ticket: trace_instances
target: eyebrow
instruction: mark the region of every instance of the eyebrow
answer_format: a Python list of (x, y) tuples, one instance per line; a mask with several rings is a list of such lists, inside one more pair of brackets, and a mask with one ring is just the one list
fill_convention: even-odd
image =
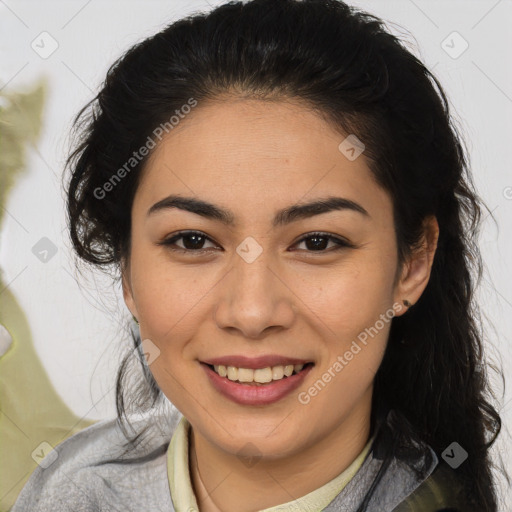
[[(357, 212), (370, 219), (371, 217), (368, 212), (359, 204), (349, 199), (331, 196), (306, 203), (298, 203), (279, 210), (275, 215), (273, 221), (273, 228), (286, 225), (296, 221), (332, 211), (349, 210)], [(186, 197), (175, 195), (170, 195), (152, 205), (147, 212), (147, 217), (159, 212), (171, 209), (178, 209), (190, 212), (206, 218), (218, 221), (229, 226), (235, 226), (235, 216), (230, 210), (224, 209), (209, 202), (191, 197)]]

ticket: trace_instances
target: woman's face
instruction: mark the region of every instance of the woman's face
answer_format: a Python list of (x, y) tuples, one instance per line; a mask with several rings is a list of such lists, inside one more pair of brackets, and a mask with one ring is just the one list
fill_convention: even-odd
[[(339, 150), (344, 138), (319, 116), (297, 103), (229, 99), (230, 101), (200, 104), (166, 136), (152, 152), (133, 203), (130, 263), (123, 276), (124, 297), (129, 308), (138, 321), (153, 376), (169, 400), (189, 419), (198, 435), (226, 453), (280, 457), (296, 454), (347, 429), (361, 430), (368, 421), (373, 380), (384, 354), (392, 315), (405, 313), (402, 300), (416, 301), (428, 281), (429, 263), (423, 259), (399, 276), (391, 197), (373, 180), (364, 152), (356, 158), (348, 143)], [(297, 376), (285, 377), (271, 384), (238, 383), (214, 373), (203, 363), (225, 357), (234, 367), (272, 369), (254, 373), (242, 370), (237, 377), (279, 378), (288, 362), (300, 361), (311, 362)], [(194, 199), (209, 204), (197, 213), (169, 204), (149, 209), (169, 196)], [(338, 208), (316, 207), (296, 210), (298, 206), (338, 197)], [(184, 230), (197, 233), (172, 240), (168, 245), (163, 244)], [(284, 359), (257, 360), (260, 356), (278, 356)], [(241, 355), (249, 360), (234, 360)]]

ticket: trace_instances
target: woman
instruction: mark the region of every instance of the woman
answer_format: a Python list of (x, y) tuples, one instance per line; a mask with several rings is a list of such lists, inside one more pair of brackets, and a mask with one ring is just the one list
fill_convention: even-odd
[[(55, 463), (35, 471), (12, 510), (164, 510), (214, 512), (298, 510), (390, 511), (423, 510), (497, 511), (497, 501), (488, 450), (500, 430), (500, 417), (490, 402), (473, 290), (481, 259), (474, 241), (480, 211), (461, 141), (451, 121), (447, 100), (438, 80), (374, 17), (335, 0), (256, 0), (222, 5), (207, 15), (189, 16), (133, 47), (110, 68), (102, 91), (77, 116), (80, 140), (69, 160), (68, 208), (71, 238), (78, 256), (97, 267), (117, 269), (126, 305), (139, 325), (134, 341), (144, 380), (136, 383), (128, 379), (135, 358), (129, 352), (118, 374), (118, 422), (103, 420), (58, 445)], [(132, 423), (126, 409), (147, 414)]]

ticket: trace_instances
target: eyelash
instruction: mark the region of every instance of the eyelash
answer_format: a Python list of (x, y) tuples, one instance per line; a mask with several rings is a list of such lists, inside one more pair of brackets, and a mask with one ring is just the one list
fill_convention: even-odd
[[(326, 238), (333, 242), (338, 246), (327, 250), (321, 250), (315, 251), (306, 249), (305, 251), (309, 253), (318, 253), (323, 254), (350, 248), (355, 248), (354, 245), (343, 239), (324, 232), (313, 232), (308, 234), (296, 242), (294, 245), (299, 244), (309, 239), (317, 237), (320, 238)], [(209, 249), (197, 249), (197, 250), (181, 248), (171, 247), (178, 240), (185, 237), (187, 235), (198, 235), (213, 243), (213, 240), (203, 233), (199, 231), (180, 231), (171, 237), (159, 242), (158, 245), (166, 246), (169, 249), (176, 252), (187, 253), (195, 253), (199, 255), (203, 253)]]

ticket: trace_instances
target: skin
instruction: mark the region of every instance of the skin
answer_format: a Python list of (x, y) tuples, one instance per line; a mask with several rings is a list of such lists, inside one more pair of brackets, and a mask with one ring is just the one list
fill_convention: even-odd
[[(390, 195), (373, 180), (364, 153), (351, 162), (337, 148), (345, 137), (316, 113), (299, 102), (246, 99), (231, 97), (200, 104), (152, 151), (134, 199), (132, 211), (132, 249), (123, 271), (123, 294), (128, 308), (140, 323), (141, 340), (150, 339), (161, 352), (149, 367), (162, 391), (192, 424), (190, 451), (191, 478), (201, 512), (226, 512), (255, 511), (291, 501), (307, 494), (336, 477), (357, 457), (369, 439), (373, 380), (381, 362), (389, 334), (390, 321), (308, 404), (299, 403), (298, 394), (308, 390), (366, 328), (373, 326), (380, 316), (395, 305), (396, 316), (406, 313), (402, 299), (415, 304), (428, 282), (439, 231), (434, 217), (425, 224), (424, 245), (399, 269)], [(262, 406), (238, 405), (216, 392), (198, 361), (231, 354), (279, 354), (313, 361), (315, 365), (300, 388), (274, 404)], [(274, 228), (271, 221), (277, 209), (333, 195), (347, 198), (360, 204), (369, 215), (346, 209), (328, 212)], [(199, 198), (232, 211), (236, 221), (235, 227), (175, 208), (147, 215), (150, 206), (170, 194)], [(171, 247), (158, 244), (180, 230), (198, 230), (209, 238), (188, 253), (174, 252)], [(260, 257), (248, 264), (235, 250), (246, 237), (253, 237), (263, 249)], [(319, 250), (304, 237), (317, 230), (345, 239), (355, 246), (334, 250), (337, 244), (327, 238)], [(248, 467), (237, 454), (242, 448), (245, 455), (261, 458)], [(191, 241), (182, 238), (175, 242), (176, 249)]]

